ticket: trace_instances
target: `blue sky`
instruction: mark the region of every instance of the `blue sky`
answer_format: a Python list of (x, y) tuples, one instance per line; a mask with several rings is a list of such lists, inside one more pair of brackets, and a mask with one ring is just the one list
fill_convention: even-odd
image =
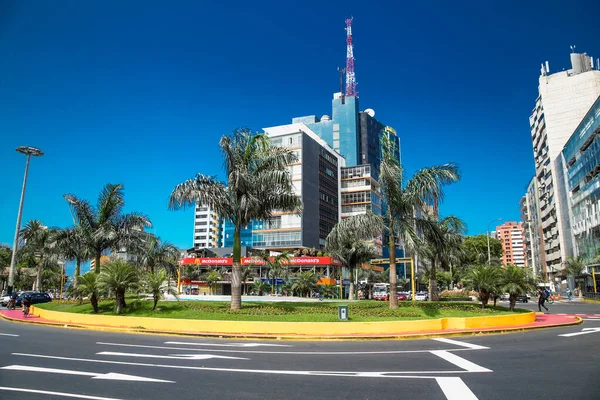
[(330, 114), (331, 94), (339, 89), (336, 68), (345, 64), (344, 18), (354, 15), (355, 65), (361, 108), (374, 108), (379, 120), (396, 128), (401, 138), (403, 163), (409, 174), (421, 167), (453, 161), (460, 165), (464, 179), (448, 189), (441, 213), (457, 215), (467, 222), (470, 234), (482, 233), (491, 219), (519, 220), (519, 201), (533, 172), (533, 165), (528, 118), (536, 97), (540, 63), (549, 60), (551, 72), (569, 68), (569, 44), (600, 58), (597, 24), (600, 4), (590, 0), (567, 6), (562, 0), (526, 5), (513, 1), (465, 2), (459, 7), (440, 1), (426, 2), (305, 1), (301, 2), (95, 1), (30, 2), (4, 0), (0, 9), (0, 165), (3, 181), (0, 202), (0, 243), (12, 243), (25, 158), (13, 150), (20, 145), (40, 146), (46, 156), (32, 160), (23, 220), (39, 219), (49, 226), (67, 227), (72, 221), (62, 194), (69, 193), (94, 201), (105, 182), (125, 183), (126, 210), (144, 212), (152, 218), (155, 234), (181, 247), (192, 246), (192, 211), (167, 211), (167, 200), (173, 186), (197, 173), (221, 174), (218, 137), (241, 125), (254, 129), (288, 123), (296, 116)]

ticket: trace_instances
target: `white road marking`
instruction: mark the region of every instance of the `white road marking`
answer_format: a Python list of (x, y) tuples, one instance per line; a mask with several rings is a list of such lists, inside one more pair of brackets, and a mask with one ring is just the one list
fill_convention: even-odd
[(434, 338), (433, 340), (445, 343), (461, 346), (475, 350), (485, 349), (489, 349), (489, 347), (482, 346), (474, 344), (459, 341), (445, 338)]
[[(348, 371), (317, 371), (295, 370), (268, 370), (225, 368), (173, 365), (154, 364), (144, 363), (78, 358), (20, 353), (13, 353), (11, 355), (37, 358), (52, 359), (96, 363), (151, 367), (173, 369), (199, 370), (204, 371), (229, 372), (280, 375), (326, 376), (356, 377), (375, 378), (419, 378), (426, 379), (435, 377), (423, 375), (426, 374), (449, 374), (483, 372), (491, 372), (493, 371), (479, 367), (479, 369), (448, 371), (380, 371), (370, 372)], [(468, 360), (460, 359), (466, 362)]]
[(600, 321), (600, 317), (595, 317), (597, 318), (584, 318), (581, 320), (586, 321), (593, 321), (597, 322)]
[[(95, 342), (99, 345), (122, 347), (147, 348), (158, 349), (192, 351), (204, 351), (211, 352), (234, 353), (257, 354), (297, 355), (333, 355), (337, 356), (342, 355), (370, 355), (393, 354), (416, 353), (427, 353), (432, 350), (402, 350), (380, 351), (366, 351), (362, 352), (358, 351), (342, 351), (338, 352), (326, 351), (309, 351), (305, 352), (301, 351), (275, 351), (253, 350), (214, 349), (208, 349), (188, 347), (180, 347), (158, 346), (130, 344), (103, 342)], [(461, 347), (462, 348), (451, 349), (447, 349), (447, 351), (463, 351), (474, 350), (469, 348)]]
[(493, 372), (486, 368), (480, 366), (474, 363), (456, 355), (445, 350), (435, 350), (429, 352), (469, 372)]
[(143, 377), (116, 373), (97, 373), (72, 370), (39, 367), (18, 365), (11, 365), (0, 368), (0, 369), (7, 370), (33, 372), (50, 373), (71, 375), (88, 376), (93, 379), (106, 380), (114, 380), (129, 381), (148, 382), (175, 383), (172, 381)]
[(577, 332), (565, 334), (561, 334), (557, 336), (566, 337), (570, 337), (587, 334), (600, 332), (600, 327), (596, 327), (594, 328), (583, 328), (581, 332)]
[(462, 380), (461, 378), (455, 377), (437, 377), (436, 380), (441, 389), (448, 400), (479, 400)]
[(174, 355), (176, 354), (168, 355), (157, 355), (147, 354), (133, 353), (111, 352), (98, 352), (97, 355), (102, 355), (121, 356), (128, 357), (151, 358), (176, 359), (183, 360), (202, 360), (215, 358), (220, 359), (248, 360), (248, 358), (233, 357), (205, 354), (190, 354)]
[(20, 335), (16, 334), (12, 334), (0, 333), (0, 336), (4, 336), (17, 337)]
[(205, 346), (226, 347), (260, 347), (264, 346), (275, 347), (294, 347), (290, 345), (274, 344), (250, 343), (230, 343), (226, 344), (214, 343), (204, 343), (186, 342), (168, 341), (164, 344), (183, 345)]
[(92, 400), (121, 400), (116, 398), (102, 397), (85, 395), (75, 394), (73, 393), (57, 392), (42, 390), (31, 389), (11, 387), (4, 387), (0, 386), (0, 390), (17, 392), (21, 392), (41, 394), (73, 398), (76, 398)]

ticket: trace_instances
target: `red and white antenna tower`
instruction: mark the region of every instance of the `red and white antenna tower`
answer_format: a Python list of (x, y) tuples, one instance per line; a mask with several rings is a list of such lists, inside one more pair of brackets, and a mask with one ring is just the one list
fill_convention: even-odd
[(347, 55), (345, 73), (346, 71), (346, 91), (345, 96), (348, 97), (353, 96), (357, 96), (355, 75), (354, 68), (353, 42), (352, 35), (352, 27), (353, 17), (346, 19), (347, 45)]

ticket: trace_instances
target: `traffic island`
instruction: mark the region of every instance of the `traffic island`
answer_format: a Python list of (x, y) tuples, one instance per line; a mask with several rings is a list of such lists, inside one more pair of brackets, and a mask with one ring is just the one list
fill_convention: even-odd
[(330, 322), (297, 322), (221, 320), (207, 320), (85, 314), (49, 310), (38, 307), (32, 307), (32, 316), (25, 319), (19, 311), (1, 311), (5, 318), (23, 322), (65, 327), (128, 332), (140, 332), (160, 334), (173, 334), (210, 337), (265, 338), (290, 339), (374, 339), (413, 338), (452, 335), (467, 335), (516, 331), (580, 324), (582, 319), (576, 317), (552, 315), (538, 315), (534, 312), (507, 313), (500, 315), (465, 317), (452, 317), (410, 320), (397, 320), (354, 322), (350, 321)]

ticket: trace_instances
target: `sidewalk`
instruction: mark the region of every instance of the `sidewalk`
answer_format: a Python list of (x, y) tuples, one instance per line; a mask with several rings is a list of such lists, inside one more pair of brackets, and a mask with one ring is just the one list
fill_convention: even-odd
[(439, 331), (402, 332), (397, 334), (341, 335), (322, 335), (318, 336), (296, 335), (288, 335), (232, 334), (180, 331), (173, 330), (161, 331), (113, 326), (86, 324), (74, 324), (44, 319), (31, 315), (25, 318), (21, 310), (0, 310), (0, 317), (10, 321), (67, 328), (74, 328), (107, 331), (111, 331), (135, 333), (166, 334), (206, 337), (233, 338), (294, 339), (322, 339), (326, 340), (339, 339), (413, 339), (443, 336), (451, 336), (498, 333), (504, 333), (555, 327), (574, 325), (582, 323), (582, 319), (574, 316), (536, 313), (536, 322), (508, 327), (462, 329), (464, 330), (450, 329)]

